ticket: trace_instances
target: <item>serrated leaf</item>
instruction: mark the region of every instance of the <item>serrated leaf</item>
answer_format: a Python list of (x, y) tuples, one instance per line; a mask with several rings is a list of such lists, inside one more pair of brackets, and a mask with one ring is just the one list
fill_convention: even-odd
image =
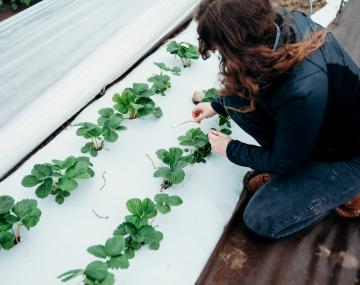
[(178, 184), (182, 182), (184, 180), (185, 176), (185, 172), (181, 169), (175, 169), (175, 170), (171, 172), (167, 178), (169, 182), (171, 182), (173, 184)]
[(29, 176), (25, 176), (22, 180), (21, 184), (25, 187), (32, 187), (37, 185), (42, 182), (40, 181), (42, 180), (39, 180), (36, 176), (32, 175), (27, 175)]
[(156, 194), (154, 198), (154, 201), (157, 203), (165, 203), (169, 197), (169, 195), (165, 193), (158, 193), (160, 194)]
[(173, 195), (175, 196), (170, 196), (166, 201), (167, 204), (171, 206), (177, 206), (182, 204), (183, 203), (182, 199), (178, 196)]
[(64, 195), (58, 194), (57, 196), (56, 194), (55, 200), (59, 205), (63, 204), (65, 199)]
[(125, 241), (123, 237), (121, 236), (114, 236), (106, 241), (105, 245), (105, 249), (107, 256), (116, 256), (122, 253), (122, 252), (125, 248)]
[(32, 199), (25, 199), (13, 205), (12, 211), (21, 221), (23, 225), (27, 228), (33, 227), (37, 224), (39, 220), (41, 215), (41, 211), (37, 208), (37, 201)]
[(158, 250), (160, 246), (160, 243), (159, 242), (156, 242), (149, 244), (150, 249), (154, 250)]
[(115, 283), (115, 279), (114, 274), (110, 273), (108, 273), (103, 281), (100, 282), (99, 285), (114, 285)]
[(128, 258), (126, 255), (120, 255), (122, 256), (112, 257), (107, 261), (107, 263), (108, 267), (112, 269), (126, 269), (129, 267), (129, 263)]
[(15, 246), (15, 237), (13, 233), (11, 232), (6, 231), (2, 231), (1, 233), (0, 231), (0, 248), (2, 248), (6, 250), (8, 250)]
[(44, 164), (36, 164), (33, 168), (31, 174), (37, 178), (37, 179), (42, 180), (47, 179), (45, 178), (51, 177), (51, 176), (53, 173), (51, 166)]
[(14, 200), (11, 196), (3, 195), (4, 196), (0, 196), (0, 214), (4, 214), (10, 211), (10, 210), (14, 204)]
[(139, 217), (142, 213), (142, 204), (140, 199), (135, 198), (127, 201), (126, 205), (129, 212), (135, 215), (139, 215)]
[(107, 256), (106, 249), (105, 251), (105, 246), (101, 245), (93, 245), (95, 246), (90, 246), (87, 250), (87, 252), (95, 256), (95, 257), (102, 258), (106, 258)]
[(94, 261), (87, 265), (86, 269), (84, 270), (84, 274), (89, 278), (93, 280), (96, 280), (101, 281), (105, 279), (108, 273), (107, 268), (107, 264), (103, 262), (99, 261)]
[(37, 187), (35, 191), (36, 196), (42, 199), (47, 197), (52, 191), (53, 182), (51, 178), (48, 178), (44, 180), (42, 184)]
[(156, 204), (155, 206), (158, 211), (162, 214), (166, 214), (170, 212), (171, 210), (170, 206), (166, 204)]
[(113, 115), (114, 114), (114, 110), (111, 108), (103, 108), (98, 111), (99, 115), (105, 117), (109, 117)]
[(78, 183), (73, 179), (69, 177), (66, 176), (59, 179), (57, 185), (61, 190), (66, 191), (71, 191), (75, 190), (78, 186)]

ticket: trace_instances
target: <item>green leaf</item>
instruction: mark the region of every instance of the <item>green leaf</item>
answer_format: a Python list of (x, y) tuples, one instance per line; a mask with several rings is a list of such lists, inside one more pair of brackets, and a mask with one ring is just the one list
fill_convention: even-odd
[(114, 274), (110, 273), (109, 272), (103, 281), (100, 281), (102, 282), (98, 285), (114, 285), (115, 283), (115, 279)]
[(227, 135), (231, 135), (232, 133), (233, 132), (229, 129), (225, 128), (224, 128), (219, 131)]
[(118, 235), (125, 236), (127, 233), (125, 229), (125, 225), (124, 224), (120, 224), (115, 230), (113, 233), (114, 236)]
[(98, 111), (99, 115), (103, 116), (104, 117), (109, 117), (113, 115), (114, 114), (114, 110), (111, 108), (104, 108), (102, 109), (101, 109)]
[(178, 196), (173, 195), (175, 196), (170, 196), (166, 201), (167, 204), (171, 206), (177, 206), (182, 204), (183, 203), (182, 199)]
[(2, 231), (1, 233), (0, 231), (0, 248), (2, 248), (6, 250), (8, 250), (15, 246), (15, 237), (13, 233), (11, 232), (6, 231)]
[(61, 178), (60, 178), (57, 184), (57, 185), (61, 190), (66, 191), (71, 191), (75, 190), (78, 186), (78, 183), (73, 179), (69, 177), (65, 176)]
[(183, 169), (175, 169), (175, 170), (171, 172), (167, 178), (172, 184), (178, 184), (182, 182), (184, 180), (185, 176), (185, 171), (184, 173)]
[(79, 276), (82, 275), (83, 271), (82, 269), (74, 269), (76, 270), (71, 270), (64, 273), (58, 276), (57, 278), (61, 279), (62, 282), (66, 282)]
[(70, 157), (66, 158), (61, 166), (62, 169), (66, 169), (72, 166), (76, 163), (77, 159), (73, 156), (68, 156)]
[(63, 204), (65, 199), (64, 195), (58, 194), (57, 196), (56, 194), (55, 200), (59, 205)]
[(153, 226), (149, 225), (143, 225), (139, 230), (139, 234), (143, 236), (144, 238), (144, 242), (148, 244), (155, 242), (159, 242), (163, 239), (163, 235), (160, 231), (156, 231)]
[(53, 182), (51, 178), (48, 178), (44, 180), (42, 184), (37, 187), (35, 191), (36, 196), (42, 199), (47, 197), (52, 191)]
[(163, 112), (162, 112), (161, 108), (158, 107), (154, 109), (153, 112), (154, 116), (157, 118), (159, 118), (163, 116)]
[(150, 249), (154, 250), (158, 250), (160, 246), (160, 243), (159, 242), (155, 242), (153, 243), (152, 243), (149, 245)]
[(129, 263), (128, 258), (126, 255), (120, 255), (122, 256), (112, 257), (107, 261), (107, 263), (108, 267), (112, 269), (126, 269), (129, 267)]
[(127, 259), (131, 259), (134, 258), (135, 254), (135, 253), (134, 249), (129, 247), (130, 248), (126, 248), (125, 251), (125, 255), (129, 258)]
[(156, 204), (155, 206), (158, 211), (162, 214), (166, 214), (170, 212), (171, 210), (170, 206), (166, 204)]
[(85, 268), (84, 274), (89, 278), (93, 280), (96, 280), (101, 281), (105, 279), (108, 273), (107, 268), (107, 264), (103, 262), (99, 261), (94, 261), (87, 265), (86, 270)]
[(135, 215), (141, 216), (142, 212), (142, 204), (140, 199), (135, 198), (127, 201), (126, 205), (129, 212)]
[(104, 139), (108, 142), (111, 142), (112, 143), (117, 141), (118, 139), (118, 134), (114, 131), (110, 129), (106, 128), (103, 128), (102, 132), (103, 132)]
[(155, 177), (159, 177), (166, 178), (170, 175), (171, 171), (172, 170), (168, 167), (160, 167), (155, 171), (153, 176)]
[(157, 203), (164, 203), (168, 200), (169, 196), (168, 194), (164, 193), (159, 193), (161, 194), (156, 194), (154, 198), (154, 201)]
[(155, 204), (148, 198), (144, 198), (142, 202), (143, 217), (148, 219), (152, 218), (156, 216), (157, 212), (155, 208)]
[(107, 256), (106, 249), (105, 251), (105, 246), (101, 245), (93, 245), (95, 246), (90, 246), (87, 250), (87, 252), (95, 256), (95, 257), (102, 258), (106, 258)]
[(28, 229), (35, 226), (39, 221), (41, 215), (41, 211), (37, 208), (37, 201), (32, 199), (25, 199), (13, 205), (12, 211), (21, 221), (24, 226)]
[(115, 256), (121, 254), (122, 252), (125, 248), (125, 241), (123, 237), (118, 235), (107, 240), (105, 244), (105, 249), (107, 256)]
[(37, 177), (33, 175), (27, 175), (29, 176), (25, 176), (22, 180), (22, 182), (21, 182), (24, 187), (32, 187), (37, 185), (42, 181), (38, 179), (37, 178)]
[(34, 176), (39, 180), (43, 180), (52, 176), (53, 172), (51, 166), (44, 164), (36, 164), (33, 168), (32, 172), (30, 173)]
[(14, 204), (14, 199), (12, 197), (5, 195), (1, 196), (0, 197), (0, 215), (9, 212), (12, 207)]

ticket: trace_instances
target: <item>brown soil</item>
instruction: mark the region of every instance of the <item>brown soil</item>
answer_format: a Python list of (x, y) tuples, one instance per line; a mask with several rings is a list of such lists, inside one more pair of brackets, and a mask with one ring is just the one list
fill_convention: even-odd
[[(271, 0), (271, 3), (272, 1), (274, 7), (278, 7), (280, 6), (290, 10), (294, 10), (294, 9), (302, 11), (306, 13), (308, 13), (308, 8), (309, 8), (307, 0)], [(326, 4), (326, 0), (313, 0), (313, 13), (321, 8)]]

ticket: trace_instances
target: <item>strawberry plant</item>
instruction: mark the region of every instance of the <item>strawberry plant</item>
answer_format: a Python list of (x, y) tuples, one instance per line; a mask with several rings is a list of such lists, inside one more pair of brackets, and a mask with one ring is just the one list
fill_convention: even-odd
[[(180, 143), (180, 145), (185, 146), (192, 147), (190, 156), (191, 158), (191, 163), (193, 164), (195, 163), (206, 162), (205, 158), (211, 153), (211, 146), (209, 142), (208, 137), (200, 128), (194, 128), (189, 130), (188, 130), (185, 135), (179, 137), (178, 139)], [(188, 150), (190, 149), (185, 149)]]
[(87, 251), (94, 256), (105, 260), (108, 268), (115, 269), (125, 269), (129, 267), (129, 263), (127, 255), (124, 253), (125, 247), (125, 241), (124, 237), (120, 235), (116, 235), (106, 241), (105, 245), (95, 245), (88, 248)]
[(58, 278), (60, 278), (62, 282), (66, 282), (75, 278), (79, 276), (83, 276), (83, 284), (88, 285), (111, 285), (115, 284), (115, 278), (113, 274), (108, 271), (108, 267), (106, 263), (99, 261), (94, 261), (89, 263), (85, 269), (79, 269), (71, 270), (60, 275)]
[(181, 205), (183, 201), (179, 196), (172, 196), (163, 193), (155, 195), (154, 199), (155, 203), (150, 199), (146, 198), (142, 200), (134, 198), (127, 201), (126, 206), (131, 215), (125, 216), (125, 222), (119, 225), (113, 233), (113, 236), (106, 241), (104, 245), (102, 244), (91, 246), (87, 249), (87, 252), (105, 261), (93, 261), (84, 269), (77, 269), (68, 271), (58, 276), (62, 282), (66, 282), (79, 276), (83, 276), (83, 284), (90, 285), (113, 285), (115, 281), (114, 275), (107, 270), (112, 269), (125, 269), (129, 267), (129, 260), (135, 256), (135, 252), (145, 245), (149, 245), (150, 249), (157, 250), (160, 246), (160, 242), (163, 238), (163, 234), (155, 229), (151, 224), (153, 220), (159, 212), (165, 214), (171, 211), (171, 207)]
[(172, 186), (172, 185), (181, 183), (184, 179), (185, 175), (184, 168), (192, 162), (192, 156), (183, 156), (183, 150), (179, 148), (170, 148), (169, 150), (161, 149), (156, 152), (157, 156), (166, 166), (162, 167), (158, 167), (154, 173), (154, 177), (163, 177), (163, 182), (160, 189), (166, 189)]
[(170, 54), (174, 54), (176, 56), (174, 57), (179, 57), (184, 67), (190, 67), (191, 65), (192, 60), (196, 60), (199, 59), (199, 52), (197, 47), (189, 43), (185, 42), (181, 42), (179, 43), (175, 41), (171, 41), (167, 46), (167, 50)]
[(162, 73), (158, 75), (154, 75), (149, 78), (148, 77), (148, 82), (149, 82), (153, 84), (151, 88), (156, 94), (160, 94), (164, 96), (165, 96), (165, 91), (172, 87), (171, 86), (170, 77), (167, 75), (163, 75)]
[(157, 107), (154, 101), (149, 97), (155, 94), (153, 90), (149, 88), (148, 84), (144, 83), (134, 83), (132, 88), (127, 88), (120, 94), (115, 94), (113, 97), (113, 101), (115, 102), (114, 109), (123, 114), (128, 114), (129, 119), (133, 119), (148, 116), (146, 115), (153, 114), (156, 118), (160, 118), (162, 116), (162, 112), (161, 108)]
[(71, 156), (63, 160), (52, 160), (52, 163), (36, 164), (33, 168), (30, 175), (25, 176), (22, 181), (22, 185), (25, 187), (32, 187), (37, 186), (36, 191), (35, 189), (36, 196), (42, 199), (48, 197), (50, 194), (55, 196), (55, 199), (58, 204), (62, 204), (66, 197), (70, 196), (71, 192), (78, 187), (78, 180), (83, 179), (88, 179), (94, 176), (94, 172), (91, 167), (93, 165), (88, 157), (77, 157)]
[(153, 63), (162, 70), (166, 72), (170, 72), (174, 75), (178, 76), (181, 75), (181, 68), (176, 66), (172, 68), (168, 67), (166, 64), (162, 63), (155, 63), (157, 62)]
[(90, 153), (91, 156), (96, 157), (99, 151), (103, 149), (105, 141), (112, 143), (118, 141), (118, 132), (127, 129), (122, 125), (123, 117), (121, 114), (117, 113), (111, 108), (103, 108), (98, 111), (100, 116), (97, 121), (97, 124), (86, 122), (81, 123), (74, 125), (79, 127), (76, 134), (85, 138), (91, 140), (82, 147), (81, 152), (84, 153)]
[(40, 218), (41, 214), (40, 210), (37, 206), (37, 201), (28, 199), (23, 200), (16, 203), (12, 197), (5, 195), (0, 197), (0, 249), (8, 250), (15, 246), (16, 244), (20, 242), (20, 228), (23, 226), (29, 230), (30, 228), (35, 226), (38, 222)]

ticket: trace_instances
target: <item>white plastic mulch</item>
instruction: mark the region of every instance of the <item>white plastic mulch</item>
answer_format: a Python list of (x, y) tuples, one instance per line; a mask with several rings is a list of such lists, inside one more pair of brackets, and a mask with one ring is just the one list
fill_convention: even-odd
[[(207, 61), (198, 60), (190, 69), (183, 69), (181, 77), (172, 76), (172, 87), (164, 98), (158, 94), (154, 97), (157, 103), (163, 109), (164, 115), (160, 120), (150, 117), (141, 120), (125, 121), (128, 130), (121, 133), (119, 141), (113, 144), (108, 144), (97, 158), (92, 159), (96, 173), (95, 178), (82, 182), (62, 206), (58, 206), (51, 197), (38, 202), (43, 214), (39, 224), (28, 233), (25, 229), (22, 233), (22, 242), (10, 251), (2, 251), (0, 259), (1, 284), (11, 285), (26, 284), (61, 284), (56, 276), (70, 269), (82, 268), (95, 259), (85, 251), (88, 246), (105, 242), (127, 214), (125, 203), (128, 199), (135, 197), (143, 198), (152, 197), (159, 191), (161, 179), (151, 177), (154, 171), (150, 162), (145, 155), (149, 154), (159, 166), (155, 153), (157, 149), (178, 146), (177, 137), (183, 134), (189, 129), (199, 125), (191, 123), (175, 128), (171, 127), (191, 119), (192, 102), (191, 97), (194, 90), (214, 87), (217, 83), (218, 59), (214, 57)], [(242, 178), (247, 169), (233, 165), (224, 158), (212, 155), (206, 164), (195, 165), (187, 168), (185, 182), (168, 190), (168, 194), (175, 194), (183, 197), (184, 203), (165, 216), (159, 216), (155, 222), (159, 230), (163, 232), (164, 238), (158, 251), (154, 251), (145, 247), (131, 260), (129, 269), (114, 271), (117, 284), (137, 285), (142, 284), (174, 285), (194, 284), (220, 236), (235, 206), (242, 188)], [(54, 158), (62, 159), (70, 155), (81, 155), (79, 150), (84, 143), (83, 139), (75, 135), (76, 128), (70, 127), (28, 161), (15, 173), (0, 184), (0, 194), (11, 194), (16, 200), (35, 197), (33, 189), (23, 188), (20, 183), (22, 177), (28, 174), (34, 164), (49, 161)], [(73, 123), (97, 120), (97, 110), (103, 107), (112, 106), (112, 95), (123, 90), (134, 82), (145, 82), (150, 75), (159, 71), (153, 62), (163, 62), (170, 66), (181, 65), (178, 61), (166, 52), (164, 46), (146, 60), (121, 82), (112, 87), (103, 98), (86, 109)], [(193, 24), (176, 39), (196, 43), (195, 25)], [(233, 137), (246, 142), (252, 142), (238, 127), (233, 126)], [(202, 125), (203, 130), (207, 131), (216, 125), (215, 117)], [(100, 219), (93, 214), (92, 208), (100, 215), (109, 216), (109, 219)], [(107, 182), (106, 187), (101, 191), (103, 171)], [(69, 283), (78, 285), (79, 279)]]

